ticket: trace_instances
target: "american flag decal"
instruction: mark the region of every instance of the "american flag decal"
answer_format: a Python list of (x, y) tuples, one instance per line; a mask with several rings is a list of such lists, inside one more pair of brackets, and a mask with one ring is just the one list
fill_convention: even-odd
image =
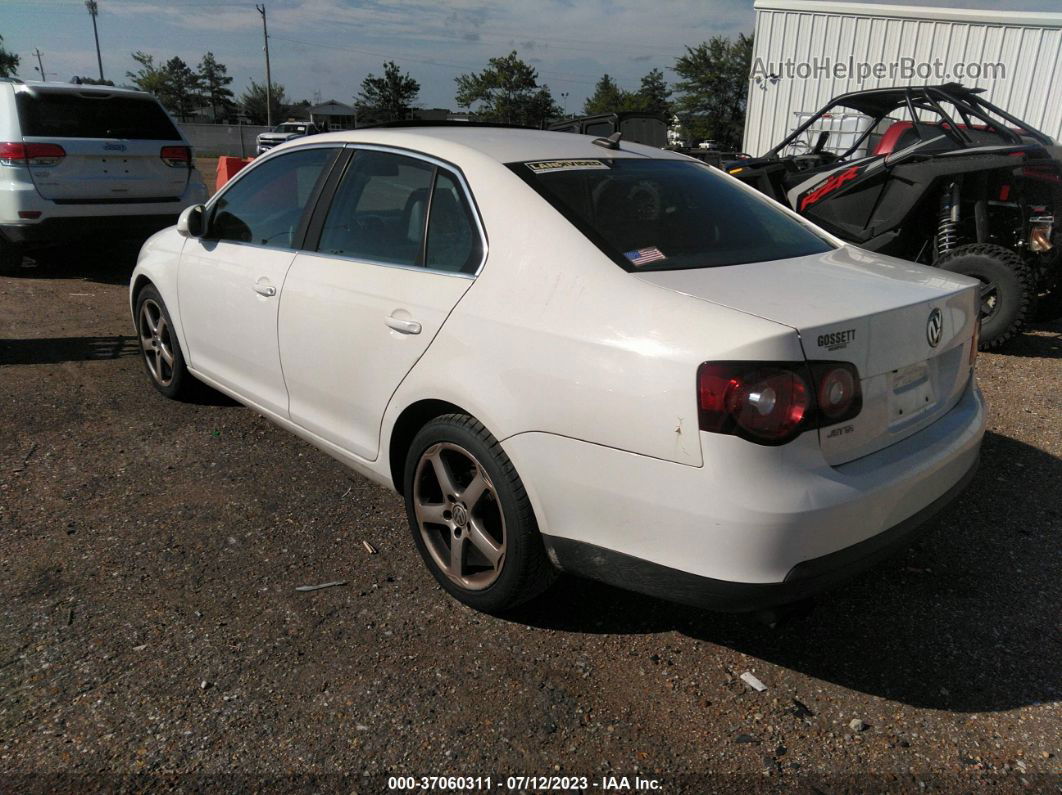
[(627, 252), (623, 255), (630, 260), (633, 265), (640, 266), (652, 262), (666, 259), (665, 255), (656, 247), (649, 247)]

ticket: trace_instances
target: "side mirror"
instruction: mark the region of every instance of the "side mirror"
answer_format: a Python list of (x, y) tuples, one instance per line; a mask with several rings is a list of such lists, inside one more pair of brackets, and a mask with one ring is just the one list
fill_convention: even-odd
[(177, 226), (178, 233), (186, 237), (201, 237), (205, 232), (205, 209), (203, 205), (197, 204), (185, 208), (178, 217)]

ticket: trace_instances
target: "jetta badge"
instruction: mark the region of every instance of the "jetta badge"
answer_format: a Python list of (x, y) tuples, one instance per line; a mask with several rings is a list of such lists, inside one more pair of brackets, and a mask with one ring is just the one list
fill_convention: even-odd
[(932, 347), (937, 347), (941, 342), (943, 331), (943, 316), (942, 311), (938, 308), (934, 308), (930, 314), (927, 323), (927, 340)]

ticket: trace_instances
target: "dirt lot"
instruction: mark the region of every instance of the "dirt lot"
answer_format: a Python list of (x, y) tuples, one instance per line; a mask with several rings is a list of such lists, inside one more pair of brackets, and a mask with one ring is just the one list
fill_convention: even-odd
[[(1062, 729), (1062, 576), (1062, 323), (1038, 326), (1002, 355), (981, 355), (979, 377), (993, 408), (982, 468), (963, 500), (944, 513), (935, 532), (916, 547), (823, 599), (811, 614), (773, 631), (745, 618), (701, 612), (570, 579), (508, 621), (478, 614), (445, 597), (415, 555), (399, 500), (245, 409), (220, 398), (194, 405), (169, 403), (147, 385), (127, 312), (125, 285), (135, 254), (128, 250), (89, 258), (71, 251), (0, 283), (0, 790), (253, 788), (371, 793), (386, 791), (388, 775), (529, 775), (588, 775), (594, 792), (609, 774), (657, 778), (663, 792), (935, 790), (1058, 790)], [(346, 586), (299, 594), (294, 586), (346, 579)], [(756, 693), (738, 678), (749, 670), (768, 686)]]

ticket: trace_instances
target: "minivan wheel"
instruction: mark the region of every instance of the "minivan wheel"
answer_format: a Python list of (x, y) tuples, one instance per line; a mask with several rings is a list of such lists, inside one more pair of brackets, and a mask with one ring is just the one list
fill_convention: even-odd
[(971, 276), (981, 281), (981, 327), (980, 346), (983, 350), (996, 349), (1021, 331), (1027, 319), (1033, 315), (1036, 298), (1035, 275), (1019, 255), (1001, 246), (989, 244), (975, 244), (956, 248), (939, 259), (935, 264), (945, 270)]
[(165, 396), (172, 399), (181, 399), (189, 395), (194, 385), (194, 379), (187, 371), (180, 346), (169, 315), (161, 296), (153, 286), (145, 286), (137, 297), (135, 312), (137, 330), (145, 367), (153, 385)]
[(414, 542), (424, 561), (441, 586), (461, 602), (487, 613), (503, 613), (543, 592), (558, 575), (548, 560), (527, 494), (510, 460), (494, 437), (475, 418), (453, 413), (432, 420), (419, 431), (409, 449), (404, 470), (404, 490), (406, 507)]

